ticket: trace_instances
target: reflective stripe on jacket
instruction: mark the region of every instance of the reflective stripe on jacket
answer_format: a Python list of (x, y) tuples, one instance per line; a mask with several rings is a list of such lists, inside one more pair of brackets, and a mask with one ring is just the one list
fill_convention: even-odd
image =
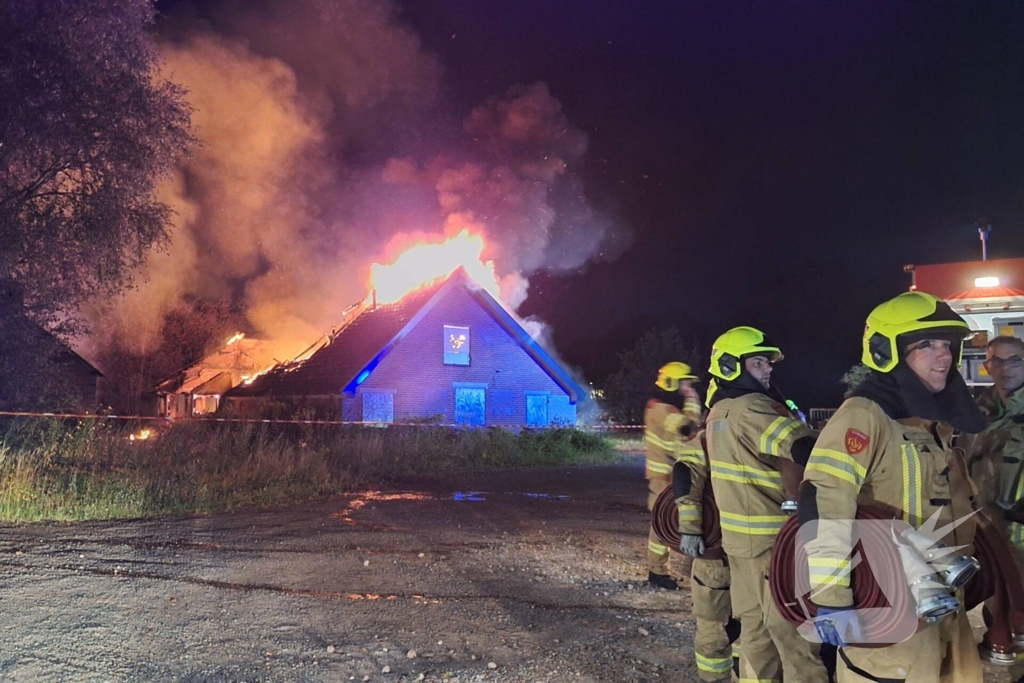
[(696, 437), (682, 443), (678, 452), (678, 461), (686, 465), (690, 471), (691, 483), (689, 492), (684, 496), (676, 499), (678, 511), (679, 529), (681, 534), (703, 535), (703, 524), (702, 509), (704, 488), (709, 478), (709, 469), (706, 454), (705, 431), (701, 430)]
[(877, 403), (861, 396), (847, 399), (825, 426), (814, 447), (804, 473), (804, 481), (815, 485), (818, 520), (817, 536), (806, 544), (814, 603), (826, 606), (846, 606), (853, 603), (850, 586), (852, 525), (858, 505), (866, 505), (887, 512), (917, 528), (939, 512), (935, 529), (962, 519), (943, 539), (949, 546), (965, 546), (962, 551), (971, 555), (976, 522), (971, 514), (974, 510), (972, 499), (976, 491), (970, 478), (963, 451), (952, 447), (953, 430), (948, 424), (916, 418), (894, 420), (888, 417)]
[(671, 476), (673, 466), (677, 458), (677, 454), (683, 440), (682, 432), (688, 427), (695, 427), (700, 421), (700, 404), (694, 401), (686, 401), (682, 411), (672, 405), (652, 399), (647, 403), (644, 416), (645, 428), (646, 476)]
[(808, 436), (813, 438), (814, 432), (797, 418), (782, 404), (761, 393), (751, 393), (735, 398), (723, 399), (715, 403), (707, 417), (707, 443), (711, 478), (720, 512), (724, 548), (728, 555), (744, 558), (757, 557), (772, 547), (778, 532), (789, 517), (779, 507), (786, 498), (777, 459), (793, 460), (791, 450), (795, 442)]

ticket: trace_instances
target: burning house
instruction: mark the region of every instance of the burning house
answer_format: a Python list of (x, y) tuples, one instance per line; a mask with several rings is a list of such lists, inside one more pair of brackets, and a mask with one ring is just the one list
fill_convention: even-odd
[(224, 401), (241, 414), (256, 414), (270, 400), (299, 405), (329, 405), (333, 414), (347, 421), (383, 423), (414, 421), (475, 425), (532, 426), (575, 424), (577, 403), (584, 390), (526, 331), (508, 311), (460, 266), (449, 274), (419, 287), (390, 303), (377, 303), (375, 295), (362, 304), (307, 358), (280, 365), (225, 392)]
[(162, 417), (177, 418), (206, 415), (217, 411), (222, 397), (226, 392), (275, 364), (272, 344), (264, 340), (248, 338), (240, 333), (235, 335), (220, 349), (159, 382), (153, 391), (157, 398), (157, 414)]

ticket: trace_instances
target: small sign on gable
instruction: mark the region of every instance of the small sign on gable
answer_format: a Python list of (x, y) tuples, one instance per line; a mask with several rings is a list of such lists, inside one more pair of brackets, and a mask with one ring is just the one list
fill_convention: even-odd
[(460, 326), (444, 325), (443, 329), (444, 333), (444, 363), (450, 365), (470, 365), (470, 331), (468, 327)]

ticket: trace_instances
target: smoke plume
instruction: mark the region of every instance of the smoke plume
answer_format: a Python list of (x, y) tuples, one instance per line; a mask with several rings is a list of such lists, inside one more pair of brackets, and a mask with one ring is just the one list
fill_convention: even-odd
[(623, 243), (620, 228), (588, 205), (581, 180), (575, 173), (587, 150), (587, 135), (570, 124), (558, 100), (543, 83), (512, 87), (451, 122), (438, 95), (444, 76), (437, 60), (422, 49), (416, 35), (396, 19), (395, 9), (385, 0), (224, 1), (200, 12), (183, 8), (164, 22), (161, 46), (166, 77), (187, 87), (200, 146), (160, 192), (176, 213), (168, 245), (151, 253), (137, 288), (87, 311), (102, 346), (116, 341), (134, 350), (144, 350), (160, 332), (164, 315), (186, 300), (230, 300), (255, 334), (278, 341), (281, 358), (293, 354), (335, 324), (346, 307), (365, 297), (370, 263), (391, 258), (385, 246), (400, 243), (402, 234), (453, 234), (465, 228), (482, 233), (501, 280), (502, 297), (513, 310), (526, 298), (529, 274), (541, 269), (571, 271), (596, 258), (614, 258)]

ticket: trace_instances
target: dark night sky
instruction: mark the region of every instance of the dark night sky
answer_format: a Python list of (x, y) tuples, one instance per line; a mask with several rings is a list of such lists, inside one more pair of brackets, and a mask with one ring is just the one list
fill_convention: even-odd
[(401, 16), (444, 63), (446, 95), (467, 108), (513, 84), (544, 81), (591, 142), (583, 172), (589, 199), (633, 229), (634, 245), (619, 258), (568, 276), (536, 275), (523, 311), (552, 321), (559, 350), (597, 379), (614, 367), (614, 353), (649, 325), (675, 325), (706, 341), (732, 325), (753, 324), (770, 333), (788, 356), (774, 377), (803, 406), (838, 404), (840, 374), (857, 360), (864, 317), (876, 303), (907, 288), (903, 264), (980, 259), (975, 219), (986, 215), (994, 226), (989, 253), (994, 259), (1024, 254), (1024, 4), (994, 3), (711, 3), (587, 1), (401, 0)]
[[(705, 356), (714, 337), (732, 325), (761, 326), (788, 356), (773, 378), (804, 407), (838, 405), (841, 374), (858, 360), (863, 320), (873, 306), (907, 288), (903, 265), (980, 259), (975, 219), (986, 216), (994, 226), (989, 253), (994, 258), (1024, 255), (1024, 2), (707, 2), (600, 0), (395, 0), (398, 21), (410, 26), (443, 67), (443, 99), (455, 120), (512, 85), (546, 82), (572, 125), (586, 131), (590, 146), (580, 169), (589, 202), (630, 230), (633, 243), (619, 258), (569, 274), (534, 273), (523, 312), (551, 322), (558, 351), (597, 383), (615, 368), (616, 353), (649, 327), (674, 325), (703, 341)], [(226, 0), (160, 0), (163, 12), (194, 2), (201, 7)]]

